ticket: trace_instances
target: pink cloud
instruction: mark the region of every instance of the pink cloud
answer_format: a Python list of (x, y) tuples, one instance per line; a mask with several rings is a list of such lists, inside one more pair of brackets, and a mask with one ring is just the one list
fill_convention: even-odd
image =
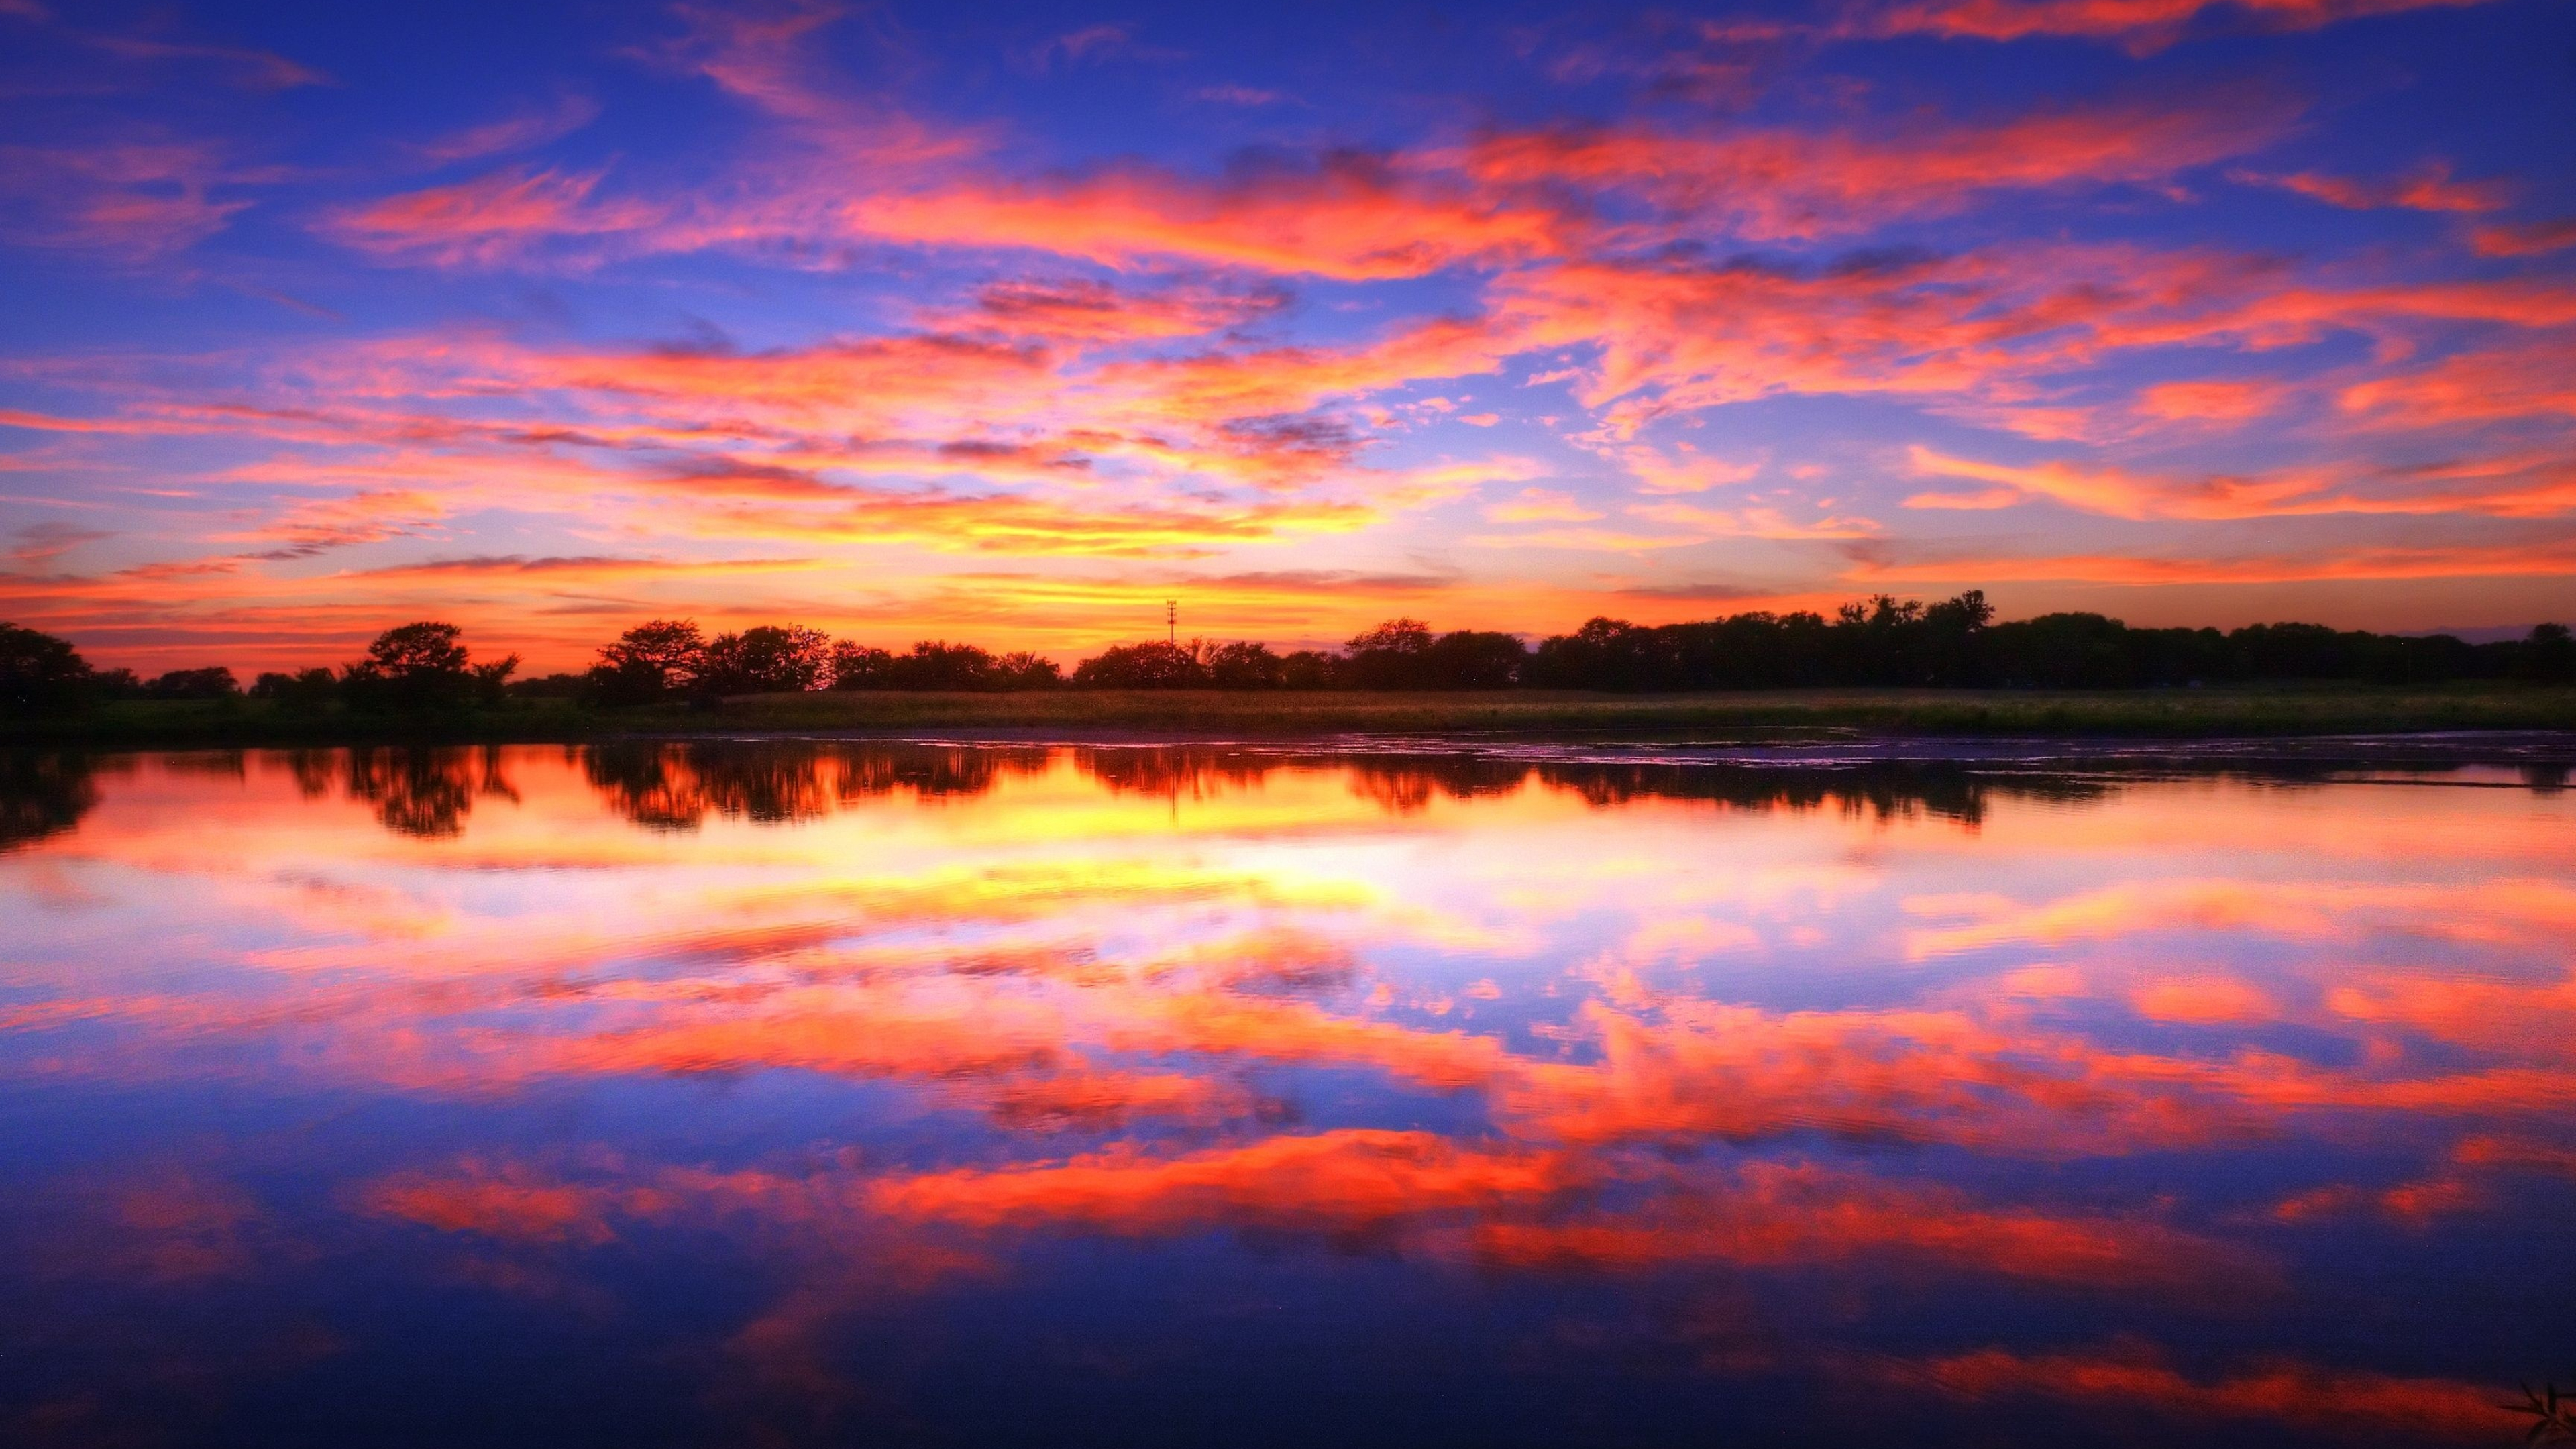
[(633, 200), (593, 202), (592, 195), (605, 173), (567, 173), (555, 170), (505, 169), (465, 182), (398, 195), (336, 211), (323, 220), (322, 232), (345, 244), (390, 259), (448, 267), (489, 266), (529, 259), (559, 243), (633, 235), (663, 218), (651, 205)]
[(2511, 203), (2512, 187), (2500, 181), (2462, 182), (2451, 180), (2449, 164), (2436, 162), (2404, 177), (2372, 182), (2307, 172), (2269, 178), (2249, 173), (2231, 173), (2231, 179), (2276, 185), (2333, 206), (2357, 210), (2397, 208), (2440, 213), (2479, 213), (2497, 210)]
[(83, 145), (0, 145), (0, 197), (8, 198), (11, 216), (0, 220), (0, 240), (22, 245), (96, 253), (130, 266), (162, 261), (225, 229), (232, 217), (253, 203), (229, 191), (259, 176), (228, 161), (226, 149), (214, 142), (186, 139), (135, 139)]
[(600, 115), (600, 105), (586, 96), (568, 93), (549, 106), (523, 109), (503, 118), (457, 131), (411, 148), (426, 164), (440, 166), (516, 152), (545, 144), (586, 127)]

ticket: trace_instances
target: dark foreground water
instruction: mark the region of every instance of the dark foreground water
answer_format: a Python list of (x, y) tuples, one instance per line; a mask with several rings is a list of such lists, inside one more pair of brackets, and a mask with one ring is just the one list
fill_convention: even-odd
[(1076, 1443), (1108, 1445), (2516, 1443), (2513, 1382), (2576, 1370), (2576, 806), (2546, 761), (2051, 758), (1971, 748), (1932, 762), (1805, 752), (1291, 756), (1210, 749), (716, 745), (0, 759), (0, 1442), (85, 1445)]

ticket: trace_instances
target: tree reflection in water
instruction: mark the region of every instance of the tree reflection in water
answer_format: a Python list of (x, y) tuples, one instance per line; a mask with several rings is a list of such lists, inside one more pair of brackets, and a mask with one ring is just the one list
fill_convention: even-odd
[(54, 751), (0, 751), (0, 851), (15, 849), (72, 829), (98, 804), (99, 794), (94, 778), (100, 764), (90, 756), (76, 752)]
[(2079, 802), (2104, 797), (2111, 783), (2053, 775), (1983, 773), (1962, 765), (1898, 764), (1843, 768), (1533, 763), (1467, 754), (1406, 756), (1254, 754), (1214, 747), (966, 747), (908, 744), (775, 742), (691, 742), (599, 745), (580, 751), (585, 776), (612, 810), (634, 823), (655, 830), (694, 830), (711, 814), (771, 824), (823, 819), (837, 808), (899, 792), (925, 798), (982, 795), (1006, 780), (1041, 775), (1059, 755), (1114, 794), (1198, 801), (1251, 789), (1279, 771), (1327, 769), (1346, 774), (1353, 792), (1397, 817), (1419, 814), (1436, 800), (1469, 801), (1537, 787), (1571, 792), (1600, 809), (1648, 799), (1703, 800), (1747, 810), (1831, 810), (1883, 820), (1928, 815), (1974, 825), (1997, 797)]
[(344, 754), (344, 786), (350, 797), (371, 802), (385, 827), (400, 834), (431, 839), (450, 838), (462, 833), (465, 818), (478, 798), (497, 798), (516, 803), (520, 797), (505, 775), (501, 745), (466, 748), (430, 747), (356, 748)]
[(1039, 773), (1047, 767), (1050, 751), (895, 745), (815, 744), (800, 742), (638, 742), (592, 746), (582, 752), (584, 775), (612, 810), (638, 825), (660, 831), (696, 830), (710, 814), (769, 825), (820, 819), (841, 806), (902, 791), (922, 797), (981, 795), (1006, 775)]

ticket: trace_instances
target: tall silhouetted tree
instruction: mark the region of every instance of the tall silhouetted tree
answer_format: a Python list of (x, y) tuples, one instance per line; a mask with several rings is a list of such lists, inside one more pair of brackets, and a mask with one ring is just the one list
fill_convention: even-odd
[(12, 624), (0, 623), (0, 708), (16, 712), (48, 712), (74, 708), (85, 703), (91, 668), (67, 640)]
[(1418, 686), (1425, 658), (1433, 645), (1433, 636), (1426, 623), (1408, 618), (1389, 620), (1347, 641), (1347, 672), (1353, 684), (1365, 689), (1398, 689)]
[(2542, 682), (2565, 682), (2576, 679), (2576, 641), (2567, 625), (2558, 623), (2544, 623), (2534, 627), (2521, 645), (2516, 657), (2514, 673), (2519, 677)]
[(520, 661), (515, 654), (481, 665), (473, 664), (456, 625), (425, 620), (383, 631), (369, 646), (367, 657), (344, 670), (343, 690), (356, 707), (413, 712), (448, 710), (500, 700), (505, 683)]
[(589, 693), (600, 702), (615, 704), (641, 703), (668, 697), (692, 687), (707, 667), (707, 645), (695, 621), (658, 619), (627, 629), (617, 641), (599, 650), (599, 662), (585, 675)]

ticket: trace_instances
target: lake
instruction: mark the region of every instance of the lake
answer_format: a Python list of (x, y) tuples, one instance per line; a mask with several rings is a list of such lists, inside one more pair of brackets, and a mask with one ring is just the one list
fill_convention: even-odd
[(2576, 804), (2550, 743), (2215, 751), (1846, 748), (1234, 747), (712, 743), (6, 758), (0, 775), (0, 1439), (29, 1444), (2278, 1444), (2513, 1444), (2530, 1422), (2498, 1406), (2576, 1359)]

